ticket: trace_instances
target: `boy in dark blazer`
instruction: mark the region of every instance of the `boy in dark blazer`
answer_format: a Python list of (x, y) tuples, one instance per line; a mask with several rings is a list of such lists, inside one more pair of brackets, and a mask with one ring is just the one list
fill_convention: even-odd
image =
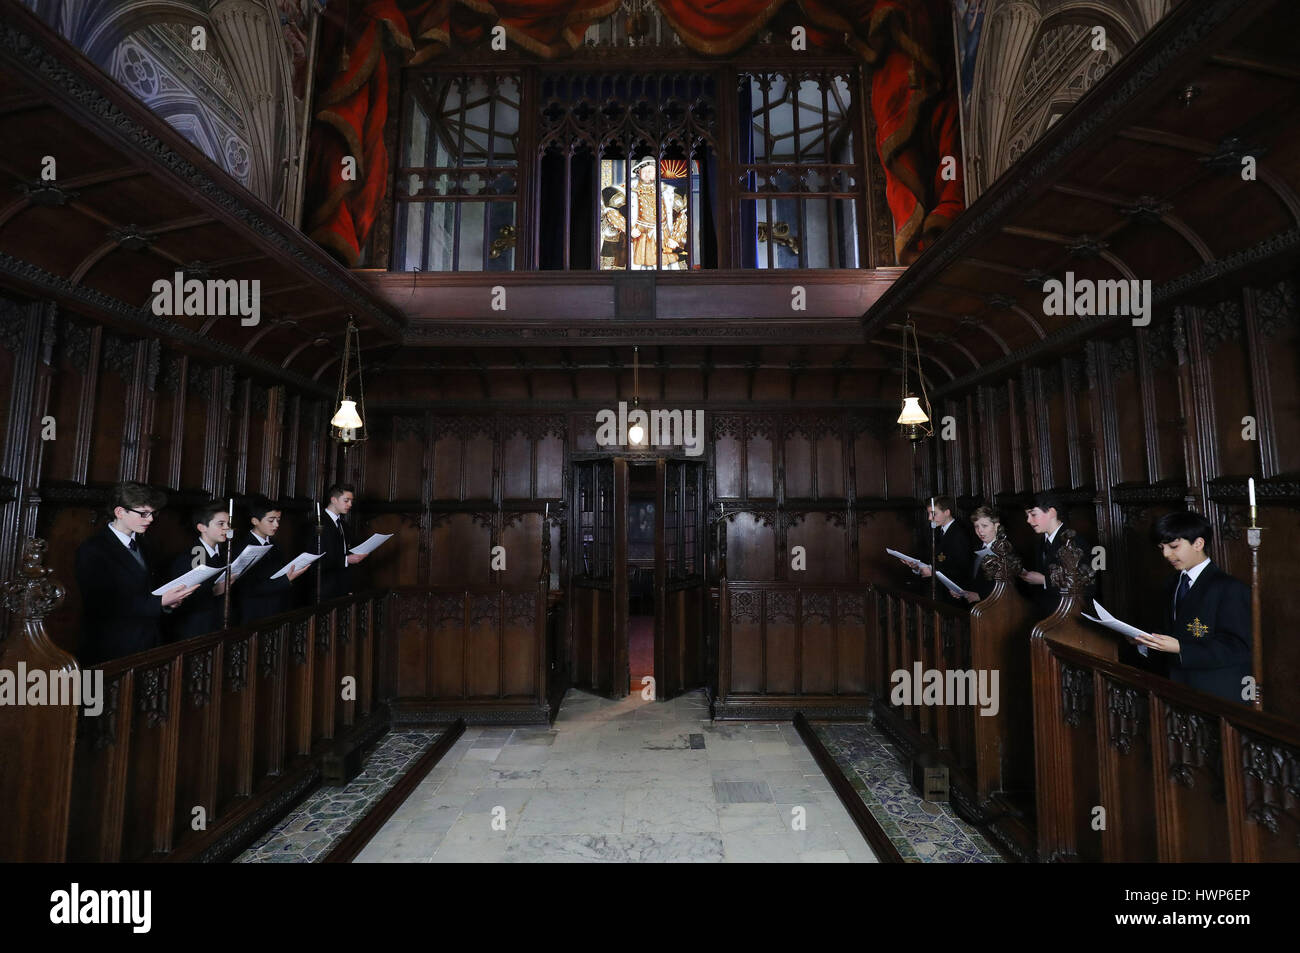
[(290, 610), (293, 606), (293, 581), (308, 571), (309, 567), (289, 571), (278, 578), (272, 578), (286, 563), (286, 557), (273, 540), (280, 527), (282, 514), (277, 505), (263, 496), (252, 500), (249, 518), (250, 530), (241, 542), (239, 552), (249, 546), (269, 547), (269, 552), (241, 574), (232, 592), (241, 626)]
[[(928, 515), (935, 539), (934, 558), (936, 568), (945, 576), (958, 585), (965, 587), (970, 585), (976, 547), (970, 531), (964, 523), (956, 519), (956, 503), (950, 496), (936, 496), (928, 508)], [(930, 569), (921, 569), (920, 574), (927, 579), (932, 574)], [(940, 587), (940, 593), (948, 592), (944, 587)], [(922, 553), (922, 560), (928, 554)]]
[(345, 517), (351, 510), (355, 494), (354, 488), (349, 484), (336, 484), (328, 490), (329, 503), (322, 516), (322, 557), (316, 561), (320, 575), (320, 599), (325, 601), (349, 594), (353, 591), (353, 581), (351, 567), (365, 559), (367, 554), (354, 554), (349, 551), (354, 541), (346, 524)]
[(160, 642), (160, 622), (164, 609), (179, 605), (199, 587), (176, 586), (158, 597), (150, 594), (156, 584), (138, 540), (145, 533), (166, 501), (162, 493), (137, 483), (123, 483), (114, 487), (111, 499), (112, 522), (79, 545), (75, 559), (75, 573), (82, 600), (81, 654), (83, 665), (94, 665), (155, 647)]
[[(1054, 612), (1060, 600), (1060, 592), (1050, 583), (1051, 568), (1059, 561), (1058, 554), (1066, 540), (1064, 524), (1068, 514), (1063, 502), (1056, 493), (1040, 492), (1034, 496), (1033, 506), (1026, 509), (1026, 521), (1039, 537), (1026, 564), (1030, 567), (1021, 571), (1020, 578), (1025, 584), (1027, 596), (1035, 606), (1040, 617), (1045, 618)], [(1084, 560), (1090, 563), (1092, 558), (1092, 546), (1084, 536), (1076, 532), (1073, 543), (1082, 551)], [(1096, 588), (1094, 583), (1084, 593), (1085, 599), (1090, 600), (1095, 596)]]
[(1192, 512), (1175, 512), (1159, 518), (1154, 531), (1164, 557), (1179, 574), (1166, 582), (1161, 597), (1162, 631), (1130, 640), (1148, 649), (1151, 658), (1171, 680), (1233, 702), (1246, 703), (1244, 684), (1252, 669), (1252, 634), (1249, 587), (1221, 570), (1204, 551), (1212, 537), (1212, 526), (1202, 515)]
[[(168, 568), (168, 578), (176, 578), (198, 566), (225, 567), (227, 535), (230, 525), (230, 515), (225, 501), (211, 500), (194, 511), (190, 521), (199, 535), (191, 548), (183, 550), (174, 557)], [(176, 641), (220, 630), (223, 626), (225, 574), (199, 586), (196, 592), (173, 610), (166, 626), (169, 632), (169, 641)]]

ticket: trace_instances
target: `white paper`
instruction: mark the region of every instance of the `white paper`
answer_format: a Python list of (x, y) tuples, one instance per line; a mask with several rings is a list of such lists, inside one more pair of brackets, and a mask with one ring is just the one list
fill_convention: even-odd
[(271, 546), (249, 545), (244, 548), (234, 561), (231, 568), (232, 574), (236, 577), (268, 553), (272, 548)]
[(1098, 602), (1094, 601), (1094, 607), (1098, 614), (1097, 618), (1086, 613), (1080, 613), (1085, 617), (1110, 629), (1129, 637), (1146, 636), (1146, 631), (1128, 624), (1114, 617)]
[(204, 583), (223, 572), (226, 567), (214, 567), (205, 565), (193, 569), (152, 591), (152, 595), (162, 595), (168, 591), (175, 588), (179, 585), (183, 585), (187, 587)]
[(308, 566), (317, 559), (321, 558), (324, 554), (312, 554), (307, 552), (303, 552), (293, 560), (283, 567), (270, 578), (274, 579), (282, 577), (292, 568), (296, 570)]
[(886, 553), (900, 559), (909, 564), (915, 564), (916, 568), (930, 568), (928, 564), (902, 553), (892, 549), (886, 548)]
[(385, 542), (392, 537), (393, 534), (382, 534), (376, 533), (360, 544), (349, 549), (349, 554), (367, 554), (372, 552)]
[(935, 570), (934, 574), (938, 581), (942, 584), (951, 592), (955, 595), (964, 596), (964, 591), (963, 587), (959, 586), (941, 572)]

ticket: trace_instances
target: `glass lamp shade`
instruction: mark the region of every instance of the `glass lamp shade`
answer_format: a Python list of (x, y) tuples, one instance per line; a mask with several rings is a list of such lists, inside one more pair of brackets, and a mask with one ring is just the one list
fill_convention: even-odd
[(634, 424), (629, 429), (628, 434), (629, 442), (633, 445), (639, 445), (643, 442), (645, 435), (643, 427), (639, 424)]
[(341, 402), (338, 410), (330, 422), (331, 426), (347, 430), (354, 430), (363, 427), (363, 422), (356, 410), (356, 405), (354, 401), (344, 398)]
[(929, 419), (919, 405), (918, 398), (910, 396), (905, 398), (901, 412), (896, 422), (901, 425), (914, 425), (926, 423)]

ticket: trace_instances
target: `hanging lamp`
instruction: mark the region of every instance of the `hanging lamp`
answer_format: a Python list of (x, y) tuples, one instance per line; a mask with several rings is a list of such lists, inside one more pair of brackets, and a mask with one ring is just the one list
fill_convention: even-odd
[[(340, 371), (336, 403), (336, 411), (330, 421), (331, 439), (346, 446), (366, 440), (364, 417), (365, 412), (364, 391), (358, 330), (350, 314), (345, 335), (343, 359)], [(355, 372), (358, 400), (353, 400), (348, 389), (352, 357), (355, 351)]]

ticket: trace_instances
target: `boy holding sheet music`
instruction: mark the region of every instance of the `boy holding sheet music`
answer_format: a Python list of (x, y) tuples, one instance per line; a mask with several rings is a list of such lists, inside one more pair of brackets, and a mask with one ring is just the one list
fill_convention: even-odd
[(320, 577), (320, 599), (325, 601), (349, 594), (353, 591), (352, 567), (365, 559), (367, 554), (358, 554), (351, 551), (352, 540), (344, 518), (351, 510), (355, 494), (354, 488), (349, 484), (335, 484), (328, 491), (329, 502), (322, 519), (322, 534), (321, 551), (324, 555), (318, 560)]
[(1130, 637), (1132, 644), (1147, 647), (1148, 656), (1169, 679), (1234, 702), (1245, 703), (1244, 683), (1252, 668), (1252, 635), (1249, 587), (1217, 567), (1205, 551), (1212, 537), (1211, 523), (1199, 513), (1187, 511), (1167, 514), (1157, 521), (1154, 534), (1164, 557), (1179, 574), (1164, 585), (1159, 611), (1163, 620), (1160, 632)]
[(309, 566), (290, 567), (286, 573), (278, 575), (287, 560), (273, 540), (281, 525), (282, 512), (276, 504), (264, 497), (257, 497), (251, 503), (249, 516), (250, 530), (241, 542), (239, 555), (251, 546), (267, 551), (245, 570), (232, 592), (236, 608), (235, 617), (242, 626), (290, 610), (293, 606), (293, 581), (306, 572)]
[[(191, 547), (180, 552), (173, 558), (168, 568), (168, 578), (178, 578), (190, 570), (204, 565), (216, 568), (225, 567), (227, 532), (230, 528), (228, 508), (226, 501), (211, 500), (194, 510), (190, 522), (197, 532), (197, 539)], [(226, 574), (222, 573), (214, 580), (200, 584), (194, 594), (171, 611), (167, 626), (170, 641), (178, 641), (221, 629), (223, 620), (224, 591)]]
[(161, 492), (135, 482), (117, 484), (110, 499), (112, 521), (78, 547), (75, 563), (78, 586), (82, 600), (82, 630), (81, 659), (84, 666), (93, 665), (158, 646), (163, 609), (178, 605), (198, 590), (197, 586), (176, 585), (160, 595), (152, 595), (154, 581), (138, 539), (146, 532), (167, 499)]

